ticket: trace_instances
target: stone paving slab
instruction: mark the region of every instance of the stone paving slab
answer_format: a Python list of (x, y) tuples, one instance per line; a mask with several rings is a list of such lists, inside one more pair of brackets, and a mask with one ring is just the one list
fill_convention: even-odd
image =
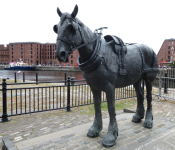
[[(131, 122), (131, 117), (132, 119), (133, 114), (125, 113), (127, 114), (123, 114), (117, 115), (118, 126), (119, 130), (119, 135), (117, 140), (116, 145), (108, 149), (123, 150), (129, 149), (130, 150), (142, 150), (155, 149), (164, 150), (175, 149), (175, 123), (170, 121), (166, 121), (159, 119), (154, 119), (153, 129), (148, 129), (143, 127), (143, 123), (144, 119), (141, 123), (135, 123)], [(5, 137), (3, 139), (3, 141), (6, 146), (10, 150), (54, 150), (60, 149), (65, 150), (83, 150), (90, 149), (94, 150), (101, 149), (107, 149), (102, 146), (102, 140), (107, 132), (109, 120), (108, 118), (103, 119), (103, 129), (98, 137), (94, 138), (90, 138), (86, 136), (88, 130), (92, 123), (88, 123), (52, 133), (38, 137), (37, 137), (19, 142), (14, 142), (9, 139), (11, 138)]]

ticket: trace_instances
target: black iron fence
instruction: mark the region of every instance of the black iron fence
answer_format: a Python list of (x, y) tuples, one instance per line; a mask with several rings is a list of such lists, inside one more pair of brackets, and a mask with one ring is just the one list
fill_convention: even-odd
[[(53, 110), (60, 109), (66, 109), (66, 111), (70, 111), (72, 106), (73, 107), (74, 107), (86, 105), (93, 104), (93, 96), (89, 86), (85, 81), (86, 80), (71, 80), (72, 78), (68, 77), (68, 79), (64, 81), (52, 82), (36, 82), (14, 83), (8, 83), (7, 84), (6, 79), (3, 79), (2, 85), (2, 89), (0, 89), (1, 92), (2, 90), (2, 95), (0, 95), (0, 114), (1, 122), (3, 122), (8, 121), (8, 117), (13, 116), (27, 114), (40, 112)], [(115, 91), (115, 98), (116, 100), (129, 98), (134, 97), (136, 96), (135, 91), (132, 85), (122, 88), (116, 88)], [(102, 94), (102, 102), (106, 102), (106, 95), (103, 91)]]

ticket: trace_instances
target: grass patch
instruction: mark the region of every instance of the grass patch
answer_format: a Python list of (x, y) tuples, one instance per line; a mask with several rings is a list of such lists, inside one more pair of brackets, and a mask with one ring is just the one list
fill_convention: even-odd
[[(128, 108), (132, 109), (136, 107), (137, 102), (136, 98), (131, 98), (133, 99), (127, 99), (115, 101), (115, 109), (116, 111), (121, 110), (125, 109), (123, 108)], [(82, 107), (78, 107), (74, 109), (79, 112), (79, 113), (83, 115), (83, 114), (88, 115), (93, 115), (95, 114), (94, 105), (94, 104), (85, 106)], [(108, 111), (108, 109), (107, 102), (103, 102), (102, 104), (101, 102), (101, 110), (104, 111)]]

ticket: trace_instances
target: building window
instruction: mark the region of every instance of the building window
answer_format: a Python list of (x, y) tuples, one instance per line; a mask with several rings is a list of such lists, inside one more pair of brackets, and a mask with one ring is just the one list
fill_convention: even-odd
[(13, 59), (13, 56), (12, 57)]
[(23, 58), (23, 56), (20, 57)]
[(33, 56), (30, 57), (33, 58)]
[(53, 54), (54, 56), (54, 51)]
[(170, 41), (168, 44), (170, 45)]
[(21, 48), (23, 46), (21, 43)]
[(12, 46), (13, 48), (13, 45)]
[(31, 45), (32, 47), (32, 44)]
[(45, 58), (46, 60), (46, 55)]
[(12, 53), (13, 55), (13, 52)]
[(31, 60), (31, 63), (33, 63), (33, 60)]
[(170, 56), (168, 56), (168, 59), (170, 59)]
[(13, 48), (12, 49), (13, 51)]
[(73, 55), (71, 55), (71, 58), (73, 58)]
[(38, 51), (38, 48), (37, 49)]
[(49, 55), (48, 58), (49, 60)]
[(50, 56), (50, 59), (52, 59), (52, 56)]
[(23, 52), (20, 53), (23, 54)]
[(20, 49), (23, 50), (23, 48)]
[(32, 51), (32, 48), (31, 49)]
[(73, 64), (73, 60), (71, 60), (71, 64)]
[(32, 55), (32, 50), (31, 53)]
[(168, 49), (170, 49), (170, 46), (168, 46)]
[(168, 51), (168, 54), (170, 54), (170, 51)]
[(37, 57), (38, 59), (38, 56)]

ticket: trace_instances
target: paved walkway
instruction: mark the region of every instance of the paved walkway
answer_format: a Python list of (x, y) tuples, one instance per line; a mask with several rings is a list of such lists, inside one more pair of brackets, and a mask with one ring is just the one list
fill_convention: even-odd
[[(24, 149), (22, 150), (37, 149), (35, 150), (44, 149), (52, 150), (57, 149), (71, 150), (74, 149), (78, 150), (95, 149), (106, 149), (101, 144), (103, 138), (107, 132), (108, 122), (108, 116), (107, 112), (103, 112), (103, 122), (104, 126), (102, 131), (99, 137), (95, 138), (90, 138), (86, 136), (88, 128), (92, 125), (93, 115), (87, 115), (85, 110), (73, 110), (72, 112), (68, 113), (61, 110), (56, 111), (44, 112), (36, 114), (27, 115), (12, 117), (10, 122), (0, 124), (0, 140), (3, 136), (3, 140), (6, 146), (9, 150)], [(155, 99), (153, 102), (154, 123), (152, 129), (147, 129), (143, 127), (143, 122), (136, 124), (131, 121), (133, 114), (124, 113), (121, 111), (117, 111), (117, 117), (119, 132), (119, 134), (116, 145), (108, 149), (120, 149), (118, 150), (133, 149), (139, 150), (142, 149), (153, 149), (153, 147), (160, 150), (167, 149), (175, 149), (174, 145), (175, 143), (175, 106), (174, 102), (163, 101), (159, 102)]]

